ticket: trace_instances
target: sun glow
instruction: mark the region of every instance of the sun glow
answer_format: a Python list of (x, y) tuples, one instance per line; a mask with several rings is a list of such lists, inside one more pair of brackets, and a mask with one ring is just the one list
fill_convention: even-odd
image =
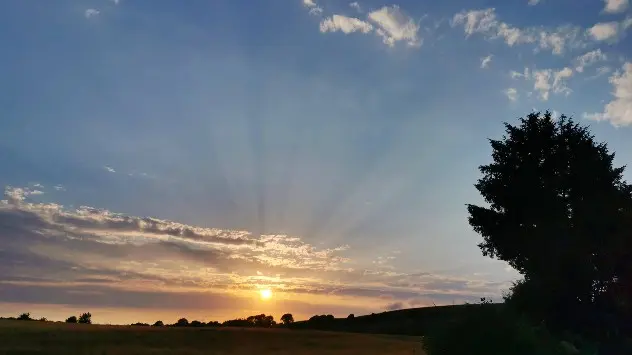
[(272, 296), (272, 291), (269, 289), (263, 289), (259, 291), (261, 299), (265, 300), (269, 300)]

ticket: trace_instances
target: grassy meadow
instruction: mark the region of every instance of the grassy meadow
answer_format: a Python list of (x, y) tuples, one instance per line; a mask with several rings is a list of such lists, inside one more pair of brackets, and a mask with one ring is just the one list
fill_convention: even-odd
[(0, 320), (0, 354), (76, 354), (115, 355), (150, 354), (154, 355), (183, 354), (232, 354), (236, 355), (285, 354), (407, 354), (423, 354), (419, 337), (341, 333), (307, 330), (239, 328), (181, 328), (93, 325), (57, 323), (49, 322)]

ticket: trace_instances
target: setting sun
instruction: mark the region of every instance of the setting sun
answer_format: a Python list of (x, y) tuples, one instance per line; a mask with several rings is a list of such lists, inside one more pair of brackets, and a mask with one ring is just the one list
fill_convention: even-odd
[(272, 291), (269, 289), (263, 289), (259, 291), (261, 299), (266, 300), (270, 299), (272, 296)]

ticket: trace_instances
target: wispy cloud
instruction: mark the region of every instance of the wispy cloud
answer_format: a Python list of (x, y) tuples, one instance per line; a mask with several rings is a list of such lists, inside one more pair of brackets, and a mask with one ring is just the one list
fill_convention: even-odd
[(346, 34), (355, 32), (368, 33), (373, 30), (373, 26), (369, 23), (356, 18), (339, 15), (333, 15), (332, 17), (326, 18), (320, 23), (320, 31), (324, 33), (329, 32), (335, 32), (340, 31)]
[(599, 49), (597, 49), (586, 53), (576, 58), (575, 63), (576, 61), (576, 71), (581, 73), (585, 68), (594, 64), (600, 61), (603, 61), (607, 59), (607, 56)]
[(116, 173), (116, 170), (113, 168), (109, 166), (104, 166), (103, 168), (107, 171), (111, 173)]
[(100, 11), (96, 9), (92, 8), (85, 10), (84, 15), (88, 19), (96, 16), (100, 14)]
[(376, 33), (383, 38), (385, 44), (392, 46), (399, 41), (403, 41), (410, 46), (420, 46), (422, 41), (418, 34), (419, 27), (412, 18), (403, 13), (397, 5), (389, 6), (385, 6), (368, 14), (368, 18), (376, 25)]
[(569, 95), (572, 91), (567, 85), (566, 81), (573, 76), (574, 72), (571, 68), (567, 67), (558, 70), (551, 69), (531, 70), (525, 68), (523, 73), (512, 71), (510, 73), (511, 78), (516, 79), (521, 79), (533, 81), (533, 87), (539, 94), (541, 100), (546, 101), (550, 98), (550, 93)]
[(362, 11), (360, 4), (356, 1), (354, 2), (352, 2), (348, 5), (352, 8), (359, 12), (363, 12)]
[(392, 6), (385, 6), (368, 14), (366, 21), (358, 18), (335, 14), (322, 20), (320, 24), (320, 31), (323, 33), (340, 31), (346, 34), (355, 32), (367, 34), (374, 33), (382, 38), (383, 43), (392, 47), (398, 42), (405, 42), (408, 46), (417, 47), (421, 45), (422, 40), (419, 36), (419, 25), (410, 17), (403, 12), (396, 4)]
[(451, 21), (452, 27), (463, 26), (466, 37), (476, 34), (480, 34), (491, 40), (501, 38), (509, 47), (519, 44), (534, 44), (538, 50), (551, 50), (553, 54), (561, 55), (568, 48), (581, 46), (580, 28), (566, 25), (558, 27), (554, 29), (549, 29), (542, 27), (530, 27), (522, 29), (511, 25), (498, 19), (494, 8), (487, 8), (489, 9), (477, 10), (463, 11), (454, 15)]
[(493, 55), (488, 55), (488, 56), (481, 58), (481, 62), (480, 67), (483, 68), (487, 68), (492, 59)]
[(318, 6), (318, 5), (315, 1), (311, 0), (303, 0), (303, 5), (308, 8), (309, 8), (309, 13), (312, 15), (319, 15), (323, 13), (323, 11), (322, 7)]
[(626, 62), (623, 66), (622, 70), (617, 71), (609, 78), (609, 82), (612, 84), (613, 88), (612, 94), (614, 97), (604, 108), (603, 112), (599, 113), (585, 114), (585, 118), (601, 121), (608, 121), (615, 126), (627, 126), (632, 125), (632, 62)]
[(540, 0), (528, 0), (528, 5), (533, 6), (534, 6), (540, 3), (542, 1)]
[(518, 94), (517, 89), (513, 88), (509, 88), (505, 90), (504, 93), (509, 100), (513, 102), (517, 101), (518, 97)]
[(604, 12), (609, 13), (619, 13), (624, 11), (628, 8), (629, 4), (629, 0), (604, 0), (605, 4)]

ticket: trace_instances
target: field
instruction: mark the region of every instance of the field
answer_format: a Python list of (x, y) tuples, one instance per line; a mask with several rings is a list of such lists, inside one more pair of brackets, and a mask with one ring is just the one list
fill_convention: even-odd
[(93, 354), (97, 355), (116, 354), (142, 354), (163, 355), (172, 354), (247, 354), (251, 355), (270, 354), (400, 354), (423, 354), (419, 337), (340, 333), (306, 330), (269, 329), (213, 328), (166, 328), (72, 324), (32, 321), (19, 321), (1, 320), (0, 325), (0, 354)]

